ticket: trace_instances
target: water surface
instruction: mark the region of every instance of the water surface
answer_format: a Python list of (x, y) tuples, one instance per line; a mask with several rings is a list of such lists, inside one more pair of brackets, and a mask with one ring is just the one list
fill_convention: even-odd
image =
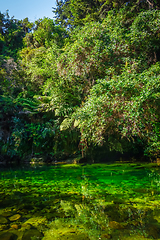
[(79, 165), (59, 165), (36, 167), (25, 167), (17, 169), (12, 168), (0, 170), (0, 235), (0, 239), (6, 234), (14, 234), (15, 239), (20, 240), (40, 239), (45, 240), (57, 239), (66, 240), (84, 240), (88, 239), (92, 240), (105, 239), (125, 240), (142, 239), (160, 239), (160, 171), (159, 167), (151, 166), (148, 164), (127, 163), (129, 164), (96, 164), (83, 166)]

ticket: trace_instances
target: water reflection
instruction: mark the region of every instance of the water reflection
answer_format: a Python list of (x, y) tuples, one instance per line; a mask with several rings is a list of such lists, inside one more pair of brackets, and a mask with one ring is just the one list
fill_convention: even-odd
[[(101, 165), (96, 164), (87, 166), (73, 165), (68, 167), (67, 165), (24, 169), (26, 168), (5, 170), (0, 172), (0, 228), (1, 234), (14, 234), (21, 240), (31, 239), (29, 236), (45, 240), (56, 239), (69, 239), (84, 240), (88, 239), (92, 240), (103, 239), (127, 240), (138, 239), (160, 239), (160, 212), (159, 208), (160, 204), (160, 191), (159, 187), (160, 177), (158, 168), (148, 168), (148, 165), (126, 164)], [(1, 235), (0, 239), (5, 235)]]

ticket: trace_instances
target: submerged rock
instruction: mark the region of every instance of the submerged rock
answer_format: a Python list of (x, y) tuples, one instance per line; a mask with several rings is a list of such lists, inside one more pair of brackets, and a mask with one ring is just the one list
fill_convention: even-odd
[(125, 227), (123, 225), (115, 221), (110, 221), (109, 223), (109, 227), (115, 229), (122, 229)]
[(7, 232), (0, 235), (0, 240), (16, 240), (17, 239), (17, 235), (14, 234), (9, 232)]
[(6, 211), (8, 212), (3, 212), (1, 215), (4, 217), (9, 217), (14, 213), (10, 211)]
[(89, 240), (89, 238), (83, 233), (79, 233), (77, 232), (73, 233), (75, 232), (71, 233), (73, 232), (69, 232), (63, 235), (61, 235), (61, 240)]
[(31, 229), (31, 225), (26, 223), (23, 223), (21, 226), (21, 227), (20, 231), (23, 231)]
[(42, 239), (47, 240), (60, 240), (58, 239), (65, 240), (89, 240), (89, 236), (88, 238), (87, 234), (79, 232), (75, 230), (71, 230), (64, 228), (65, 229), (60, 228), (59, 230), (57, 229), (52, 229), (46, 232), (46, 234), (44, 238)]
[(36, 229), (29, 229), (31, 230), (27, 230), (24, 234), (22, 238), (22, 240), (32, 240), (32, 239), (36, 240), (37, 239), (38, 240), (42, 239), (43, 236), (42, 233), (41, 233)]
[(0, 224), (6, 224), (8, 221), (5, 217), (1, 216), (0, 217)]
[(33, 217), (27, 220), (25, 223), (26, 224), (32, 225), (33, 227), (37, 228), (42, 224), (48, 223), (47, 222), (47, 221), (46, 217), (42, 217), (41, 216), (37, 217)]
[(43, 240), (88, 240), (90, 239), (85, 229), (84, 231), (83, 225), (78, 225), (78, 226), (71, 221), (67, 222), (66, 223), (64, 219), (56, 219), (56, 220), (50, 223), (49, 226), (50, 229), (47, 229), (44, 234)]
[(102, 234), (101, 237), (102, 240), (108, 239), (112, 239), (112, 238), (111, 234)]
[(0, 231), (6, 230), (8, 228), (8, 224), (3, 224), (5, 225), (0, 225)]
[(10, 228), (11, 227), (13, 229), (17, 230), (19, 227), (19, 225), (15, 224), (11, 224)]
[(21, 218), (21, 215), (20, 214), (16, 214), (12, 216), (8, 219), (11, 221), (15, 221)]

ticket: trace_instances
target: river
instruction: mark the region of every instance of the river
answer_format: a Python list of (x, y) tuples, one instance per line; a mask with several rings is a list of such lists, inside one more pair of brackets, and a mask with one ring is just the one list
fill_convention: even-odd
[(29, 240), (33, 239), (52, 240), (88, 240), (110, 239), (117, 240), (160, 239), (160, 169), (156, 164), (126, 163), (116, 163), (112, 164), (95, 164), (89, 165), (67, 164), (61, 165), (57, 164), (48, 166), (28, 166), (16, 168), (8, 168), (0, 170), (0, 239), (4, 240), (6, 239)]

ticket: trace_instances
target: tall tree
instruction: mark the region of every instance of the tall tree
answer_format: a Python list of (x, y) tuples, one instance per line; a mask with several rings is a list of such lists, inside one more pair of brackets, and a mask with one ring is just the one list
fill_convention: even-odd
[(18, 20), (13, 18), (15, 17), (10, 17), (8, 12), (7, 10), (5, 14), (4, 14), (0, 12), (0, 55), (8, 56), (12, 57), (17, 58), (17, 54), (19, 50), (23, 47), (23, 38), (25, 37), (26, 33), (30, 32), (32, 30), (33, 24), (29, 22), (27, 18), (23, 20)]
[[(66, 36), (66, 32), (62, 27), (58, 26), (56, 26), (53, 20), (48, 18), (42, 18), (44, 19), (40, 19), (36, 20), (32, 29), (32, 32), (27, 33), (24, 39), (25, 45), (28, 47), (34, 48), (38, 48), (42, 46), (47, 47), (49, 47), (53, 45), (51, 44), (56, 44), (60, 47), (62, 47), (64, 43), (64, 36)], [(28, 26), (28, 24), (25, 24), (25, 26)], [(24, 24), (23, 22), (22, 24)]]

